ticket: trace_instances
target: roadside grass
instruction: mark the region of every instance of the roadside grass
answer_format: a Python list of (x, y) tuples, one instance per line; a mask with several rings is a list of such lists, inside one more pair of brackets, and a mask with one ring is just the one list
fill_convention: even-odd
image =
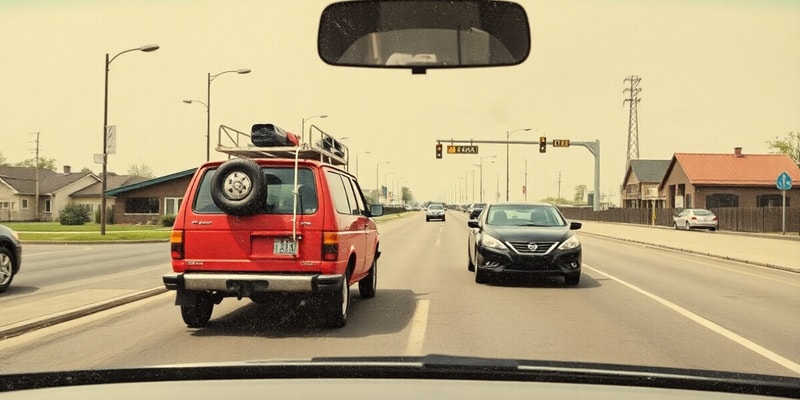
[(170, 237), (171, 228), (155, 225), (106, 224), (106, 235), (100, 235), (100, 224), (90, 223), (83, 225), (62, 225), (56, 222), (6, 222), (5, 225), (18, 233), (21, 241), (71, 241), (80, 242), (103, 241), (126, 241), (149, 240), (166, 240)]
[[(6, 222), (2, 224), (17, 232), (21, 241), (83, 242), (104, 241), (133, 241), (156, 240), (168, 240), (171, 232), (171, 227), (165, 227), (157, 225), (106, 224), (106, 235), (100, 235), (100, 224), (92, 223), (81, 225), (62, 225), (57, 222)], [(406, 212), (397, 214), (389, 214), (375, 218), (377, 223), (381, 223), (415, 214)]]

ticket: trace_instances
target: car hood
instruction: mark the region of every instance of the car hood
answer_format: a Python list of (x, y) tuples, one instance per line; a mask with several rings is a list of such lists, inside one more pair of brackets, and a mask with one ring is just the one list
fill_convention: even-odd
[(488, 234), (502, 241), (562, 241), (567, 239), (572, 234), (568, 226), (545, 227), (525, 226), (502, 226), (484, 225), (484, 231)]

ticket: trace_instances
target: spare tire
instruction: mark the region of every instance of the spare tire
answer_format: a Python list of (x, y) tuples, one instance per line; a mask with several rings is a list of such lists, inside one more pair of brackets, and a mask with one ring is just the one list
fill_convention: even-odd
[(213, 202), (225, 213), (240, 216), (250, 215), (256, 213), (262, 209), (266, 196), (266, 183), (260, 167), (257, 163), (249, 159), (232, 159), (221, 164), (217, 169), (211, 183), (211, 194)]

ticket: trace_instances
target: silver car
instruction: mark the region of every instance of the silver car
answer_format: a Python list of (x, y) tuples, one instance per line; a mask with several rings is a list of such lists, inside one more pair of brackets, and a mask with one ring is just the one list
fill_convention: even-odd
[(432, 203), (427, 207), (426, 216), (426, 223), (433, 219), (439, 219), (445, 222), (445, 209), (443, 204)]
[(705, 209), (685, 209), (673, 217), (674, 225), (675, 229), (684, 229), (688, 230), (695, 229), (707, 229), (713, 231), (717, 230), (719, 227), (718, 219), (714, 213)]

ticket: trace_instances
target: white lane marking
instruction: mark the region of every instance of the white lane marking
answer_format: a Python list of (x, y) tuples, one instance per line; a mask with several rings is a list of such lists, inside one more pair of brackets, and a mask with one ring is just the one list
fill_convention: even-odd
[[(691, 258), (686, 257), (676, 254), (669, 254), (672, 252), (667, 252), (667, 255), (680, 260), (705, 265), (717, 269), (744, 275), (746, 275), (765, 280), (778, 283), (796, 287), (800, 287), (800, 283), (795, 283), (787, 281), (784, 279), (777, 279), (760, 274), (727, 267), (711, 262), (706, 262)], [(781, 273), (797, 277), (797, 272), (788, 271), (745, 263), (733, 260), (721, 260), (713, 257), (697, 254), (712, 261), (733, 263), (740, 264), (748, 268), (756, 268), (773, 272)]]
[(411, 326), (405, 354), (408, 355), (423, 355), (422, 353), (424, 338), (426, 330), (428, 318), (429, 300), (425, 299), (417, 301), (417, 306), (411, 320)]
[(595, 268), (589, 266), (584, 263), (582, 266), (619, 283), (653, 300), (706, 328), (729, 339), (742, 346), (784, 367), (797, 374), (800, 374), (800, 364), (786, 358), (735, 333), (680, 306), (636, 286)]

